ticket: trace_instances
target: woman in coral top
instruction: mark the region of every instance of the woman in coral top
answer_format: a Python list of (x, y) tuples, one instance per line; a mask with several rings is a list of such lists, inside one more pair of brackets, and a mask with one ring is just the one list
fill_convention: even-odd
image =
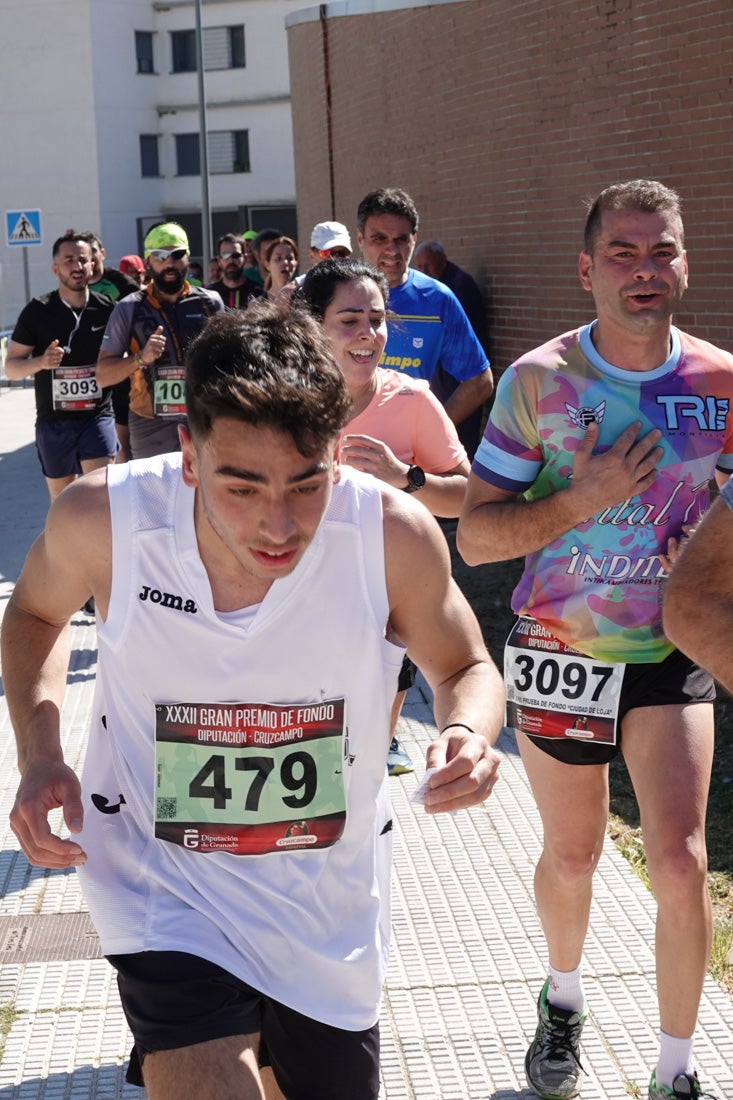
[[(362, 261), (350, 259), (324, 259), (307, 273), (294, 300), (305, 303), (327, 332), (336, 359), (344, 375), (353, 404), (353, 414), (341, 437), (341, 462), (368, 473), (405, 492), (412, 493), (437, 517), (454, 517), (460, 514), (470, 468), (466, 452), (449, 417), (429, 389), (427, 381), (412, 378), (380, 366), (387, 338), (387, 311), (388, 285), (384, 276)], [(405, 656), (392, 713), (392, 738), (387, 760), (390, 776), (414, 771), (412, 762), (393, 734), (407, 689), (415, 682), (415, 665)]]
[(412, 493), (437, 517), (456, 517), (460, 513), (470, 467), (466, 453), (447, 414), (429, 389), (428, 383), (380, 366), (387, 338), (386, 320), (388, 288), (385, 277), (362, 261), (351, 259), (321, 261), (306, 275), (297, 296), (324, 325), (353, 401), (354, 412), (341, 440), (341, 462), (376, 476), (396, 488)]

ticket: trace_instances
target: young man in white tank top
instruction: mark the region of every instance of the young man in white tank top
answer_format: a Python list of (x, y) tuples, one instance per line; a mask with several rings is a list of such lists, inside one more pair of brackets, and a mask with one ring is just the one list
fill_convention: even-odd
[[(103, 950), (117, 969), (122, 1002), (135, 1040), (128, 1079), (145, 1086), (152, 1100), (318, 1096), (323, 1100), (376, 1100), (379, 1086), (378, 1012), (389, 947), (390, 815), (386, 776), (390, 708), (406, 647), (433, 688), (438, 736), (426, 754), (432, 775), (424, 809), (433, 814), (468, 807), (487, 797), (496, 781), (498, 758), (492, 747), (503, 719), (503, 690), (473, 614), (452, 580), (444, 538), (428, 511), (387, 486), (338, 465), (337, 437), (348, 416), (348, 397), (320, 325), (269, 303), (246, 315), (216, 316), (188, 351), (186, 386), (188, 428), (181, 428), (181, 453), (131, 463), (78, 481), (56, 501), (7, 607), (3, 627), (3, 680), (18, 741), (22, 778), (10, 823), (30, 862), (50, 868), (78, 867)], [(93, 718), (81, 782), (63, 759), (59, 723), (69, 653), (66, 622), (91, 594), (97, 600), (99, 663)], [(50, 833), (47, 812), (60, 805), (72, 836), (68, 841)], [(117, 802), (120, 813), (99, 812)]]

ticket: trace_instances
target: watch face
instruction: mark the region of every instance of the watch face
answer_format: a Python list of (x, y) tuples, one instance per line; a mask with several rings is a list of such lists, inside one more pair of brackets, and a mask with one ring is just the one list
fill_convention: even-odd
[(423, 470), (420, 466), (412, 465), (408, 471), (408, 491), (415, 492), (425, 485), (426, 478)]

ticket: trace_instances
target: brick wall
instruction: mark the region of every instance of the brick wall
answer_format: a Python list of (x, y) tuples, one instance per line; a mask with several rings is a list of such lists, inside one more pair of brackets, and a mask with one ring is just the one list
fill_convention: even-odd
[[(500, 371), (521, 352), (592, 317), (592, 299), (579, 288), (576, 271), (584, 214), (582, 200), (615, 181), (640, 176), (659, 178), (682, 193), (691, 284), (677, 321), (682, 327), (733, 351), (733, 111), (733, 9), (727, 0), (468, 0), (294, 24), (288, 29), (299, 225), (303, 247), (313, 224), (330, 216), (346, 223), (355, 235), (356, 205), (367, 191), (378, 186), (401, 186), (414, 197), (421, 215), (420, 236), (442, 239), (450, 258), (472, 273), (486, 293), (493, 363)], [(324, 53), (325, 31), (330, 75), (333, 181), (330, 172)]]

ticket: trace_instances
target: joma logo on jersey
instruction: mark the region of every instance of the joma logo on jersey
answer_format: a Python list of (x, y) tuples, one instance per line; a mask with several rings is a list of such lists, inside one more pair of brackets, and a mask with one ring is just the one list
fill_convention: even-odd
[(666, 429), (673, 430), (681, 428), (685, 421), (693, 421), (701, 430), (724, 431), (729, 407), (729, 399), (710, 396), (704, 398), (693, 395), (661, 395), (656, 398), (657, 403), (663, 407), (666, 415)]
[(148, 601), (152, 604), (157, 604), (164, 607), (183, 612), (193, 614), (197, 613), (197, 608), (194, 600), (190, 599), (184, 600), (182, 596), (165, 592), (144, 584), (137, 597), (142, 601)]

